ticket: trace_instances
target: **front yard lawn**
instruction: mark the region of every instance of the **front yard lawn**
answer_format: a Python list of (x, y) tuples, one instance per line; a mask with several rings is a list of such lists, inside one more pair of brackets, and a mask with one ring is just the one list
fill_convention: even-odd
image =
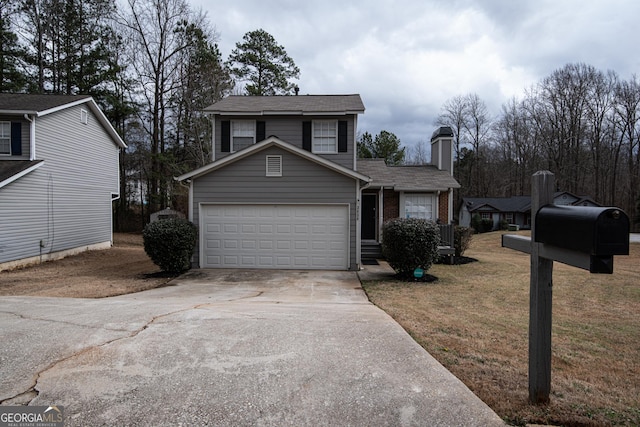
[(551, 403), (547, 406), (528, 405), (528, 330), (529, 296), (529, 255), (500, 247), (501, 232), (474, 235), (471, 248), (464, 254), (479, 261), (463, 265), (434, 265), (428, 272), (440, 279), (434, 283), (380, 282), (368, 281), (363, 285), (371, 301), (391, 315), (428, 351), (510, 424), (537, 423), (574, 426), (640, 425), (640, 244), (631, 244), (631, 256), (615, 256), (614, 275), (594, 275), (579, 269), (555, 263), (553, 278), (552, 382)]

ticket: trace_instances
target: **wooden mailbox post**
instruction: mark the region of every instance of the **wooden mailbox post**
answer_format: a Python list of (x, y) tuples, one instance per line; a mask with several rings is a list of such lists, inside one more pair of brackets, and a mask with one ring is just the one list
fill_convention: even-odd
[(530, 277), (529, 356), (529, 400), (533, 404), (549, 403), (551, 380), (552, 279), (553, 260), (588, 270), (593, 273), (613, 273), (613, 255), (629, 255), (629, 220), (625, 213), (617, 208), (594, 208), (567, 206), (554, 206), (555, 175), (548, 171), (539, 171), (532, 176), (532, 193), (531, 209), (532, 217), (531, 238), (517, 235), (502, 235), (502, 246), (531, 254)]

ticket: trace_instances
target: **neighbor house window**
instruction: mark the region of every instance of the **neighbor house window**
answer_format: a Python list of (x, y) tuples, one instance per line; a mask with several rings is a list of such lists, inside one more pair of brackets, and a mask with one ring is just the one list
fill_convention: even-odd
[(505, 219), (509, 224), (513, 224), (514, 220), (513, 219), (513, 213), (506, 213), (505, 215)]
[(11, 122), (0, 122), (0, 155), (4, 154), (5, 155), (11, 155)]
[(238, 151), (254, 144), (255, 142), (255, 121), (247, 120), (240, 121), (231, 121), (231, 151)]
[(88, 124), (88, 111), (83, 109), (81, 109), (81, 117), (80, 119), (82, 124)]
[(333, 120), (324, 120), (322, 121), (313, 121), (312, 142), (312, 151), (315, 153), (338, 153), (338, 122)]
[(430, 194), (405, 194), (401, 203), (404, 210), (403, 216), (406, 218), (416, 218), (421, 219), (434, 220), (433, 212), (434, 210), (434, 197)]
[(481, 215), (481, 219), (484, 220), (491, 220), (491, 213), (487, 212), (482, 212)]

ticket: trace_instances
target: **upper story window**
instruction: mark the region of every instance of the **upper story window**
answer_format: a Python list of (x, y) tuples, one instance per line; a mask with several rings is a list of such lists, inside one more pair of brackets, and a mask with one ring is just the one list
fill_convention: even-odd
[(338, 153), (338, 121), (334, 120), (323, 120), (321, 121), (313, 121), (312, 138), (312, 152), (317, 153)]
[(249, 146), (254, 144), (256, 135), (255, 128), (255, 121), (249, 120), (231, 121), (231, 151), (238, 151)]
[(0, 155), (11, 155), (11, 122), (0, 122)]

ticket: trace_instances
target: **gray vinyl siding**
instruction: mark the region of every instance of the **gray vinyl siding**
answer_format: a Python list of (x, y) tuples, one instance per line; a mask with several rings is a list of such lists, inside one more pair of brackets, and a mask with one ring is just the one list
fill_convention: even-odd
[[(45, 159), (41, 167), (0, 189), (0, 263), (39, 255), (43, 243), (42, 253), (56, 252), (112, 241), (111, 193), (119, 193), (118, 148), (87, 106), (75, 106), (36, 119), (36, 153), (38, 159)], [(80, 124), (80, 109), (89, 111), (89, 124)]]
[[(276, 147), (271, 147), (193, 180), (193, 223), (199, 225), (199, 204), (208, 202), (231, 203), (282, 203), (349, 204), (350, 222), (350, 269), (356, 269), (356, 180), (330, 170), (325, 167)], [(265, 177), (265, 155), (281, 155), (283, 177)], [(197, 244), (194, 259), (197, 266), (199, 256)]]
[(0, 115), (0, 122), (21, 122), (21, 140), (22, 152), (20, 156), (16, 156), (14, 155), (10, 156), (0, 155), (0, 161), (5, 160), (28, 160), (30, 155), (30, 122), (26, 121), (22, 116)]
[(323, 120), (328, 120), (347, 121), (347, 152), (332, 154), (319, 154), (321, 157), (351, 169), (354, 169), (354, 115), (347, 116), (240, 116), (236, 117), (228, 116), (216, 116), (215, 127), (215, 159), (218, 160), (230, 154), (221, 152), (221, 121), (246, 120), (265, 121), (265, 137), (275, 136), (281, 140), (297, 147), (302, 148), (302, 122), (306, 121)]

